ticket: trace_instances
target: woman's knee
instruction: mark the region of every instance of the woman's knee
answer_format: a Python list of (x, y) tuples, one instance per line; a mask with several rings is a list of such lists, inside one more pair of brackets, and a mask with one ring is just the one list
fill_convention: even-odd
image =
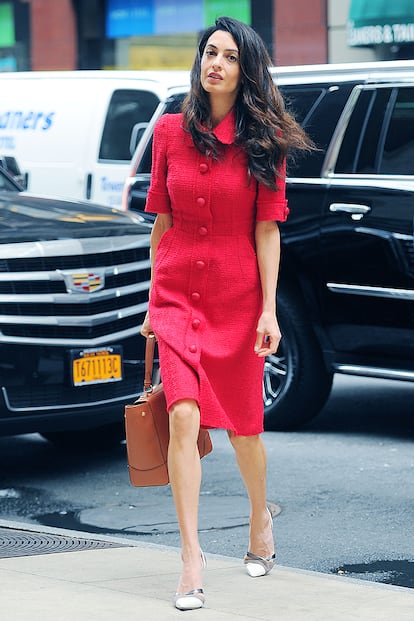
[(228, 431), (228, 435), (231, 443), (236, 452), (248, 452), (254, 450), (257, 446), (261, 444), (261, 435), (241, 436), (235, 435), (232, 431)]
[(192, 434), (199, 428), (200, 420), (199, 410), (196, 401), (192, 400), (182, 400), (173, 404), (170, 410), (169, 416), (170, 418), (170, 434), (177, 433), (181, 435)]

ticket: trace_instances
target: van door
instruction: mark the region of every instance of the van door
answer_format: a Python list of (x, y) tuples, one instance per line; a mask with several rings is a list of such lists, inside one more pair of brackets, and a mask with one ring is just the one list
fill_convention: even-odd
[(121, 200), (124, 183), (129, 171), (131, 156), (131, 137), (135, 134), (134, 130), (139, 124), (143, 127), (149, 122), (159, 102), (159, 98), (153, 91), (128, 88), (118, 88), (112, 92), (103, 126), (100, 133), (101, 137), (97, 152), (91, 158), (91, 168), (85, 171), (84, 190), (84, 198), (103, 204), (117, 208), (121, 208)]
[(87, 131), (92, 121), (92, 112), (97, 117), (100, 111), (87, 104), (88, 94), (92, 96), (91, 87), (86, 84), (82, 91), (82, 98), (79, 97), (79, 80), (54, 74), (50, 77), (44, 72), (28, 74), (1, 77), (0, 118), (0, 152), (3, 156), (14, 157), (27, 181), (27, 189), (32, 193), (59, 195), (69, 198), (81, 198), (81, 172), (83, 168), (85, 155), (90, 140)]

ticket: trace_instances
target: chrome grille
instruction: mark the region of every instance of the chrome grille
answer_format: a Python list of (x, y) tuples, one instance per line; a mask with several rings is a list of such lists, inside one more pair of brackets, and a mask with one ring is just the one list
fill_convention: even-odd
[(56, 385), (50, 384), (35, 386), (26, 385), (23, 390), (21, 386), (1, 387), (2, 393), (8, 409), (15, 412), (24, 411), (38, 411), (47, 413), (48, 410), (63, 410), (68, 408), (73, 409), (85, 407), (85, 405), (100, 405), (120, 401), (124, 402), (128, 399), (134, 400), (142, 389), (142, 367), (134, 366), (130, 369), (127, 365), (124, 370), (124, 380), (120, 382), (87, 386), (80, 388), (67, 386), (60, 384)]
[[(134, 248), (129, 248), (122, 250), (108, 252), (108, 248), (103, 247), (101, 253), (92, 252), (85, 255), (81, 254), (71, 255), (40, 256), (20, 257), (0, 258), (0, 272), (16, 272), (47, 271), (59, 269), (86, 269), (91, 266), (102, 267), (116, 266), (120, 264), (126, 264), (147, 259), (148, 253), (145, 247), (139, 246)], [(39, 242), (43, 246), (50, 244), (56, 250), (57, 242)], [(90, 240), (76, 239), (76, 245), (81, 244)], [(104, 238), (103, 243), (108, 242), (108, 238)], [(27, 247), (29, 243), (20, 244)]]
[[(50, 241), (18, 244), (4, 244), (0, 249), (0, 342), (73, 346), (97, 346), (115, 341), (138, 333), (146, 311), (150, 272), (149, 249), (149, 235), (144, 235)], [(65, 279), (69, 273), (81, 271), (93, 275), (97, 269), (103, 275), (105, 283), (103, 288), (89, 292), (67, 291)]]

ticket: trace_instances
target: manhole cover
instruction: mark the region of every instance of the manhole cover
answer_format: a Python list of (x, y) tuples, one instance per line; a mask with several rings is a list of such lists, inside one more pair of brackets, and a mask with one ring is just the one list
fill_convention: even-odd
[(85, 539), (53, 534), (39, 533), (27, 531), (4, 528), (0, 528), (0, 558), (5, 558), (34, 555), (95, 549), (102, 548), (112, 548), (127, 547), (126, 544), (89, 539)]

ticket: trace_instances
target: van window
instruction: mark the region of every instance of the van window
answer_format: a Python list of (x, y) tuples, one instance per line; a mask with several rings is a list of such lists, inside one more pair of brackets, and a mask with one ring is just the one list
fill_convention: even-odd
[(99, 154), (99, 160), (110, 160), (127, 161), (131, 160), (130, 145), (131, 132), (135, 124), (149, 121), (155, 110), (159, 102), (158, 98), (151, 92), (136, 90), (118, 90), (113, 93), (109, 106), (107, 116), (105, 122)]
[(379, 173), (393, 175), (414, 175), (414, 88), (400, 88), (396, 97), (385, 139), (383, 151), (379, 164)]

